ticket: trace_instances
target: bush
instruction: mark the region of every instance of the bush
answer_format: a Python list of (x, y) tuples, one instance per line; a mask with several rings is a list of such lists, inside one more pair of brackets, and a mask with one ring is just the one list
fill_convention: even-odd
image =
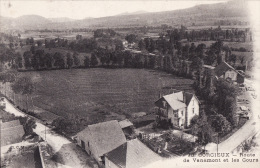
[(133, 121), (134, 126), (137, 128), (145, 126), (155, 121), (153, 120), (137, 120)]
[(77, 115), (71, 114), (70, 115), (63, 117), (59, 117), (54, 120), (53, 121), (51, 125), (54, 126), (54, 130), (62, 134), (68, 135), (66, 136), (72, 135), (78, 132), (84, 128), (85, 126), (85, 125), (89, 124), (88, 122), (83, 119), (80, 119)]

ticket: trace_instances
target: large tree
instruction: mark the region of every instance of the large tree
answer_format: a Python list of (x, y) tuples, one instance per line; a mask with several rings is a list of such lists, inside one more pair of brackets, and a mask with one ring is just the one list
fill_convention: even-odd
[(26, 105), (27, 111), (29, 110), (28, 103), (28, 95), (32, 94), (33, 93), (35, 88), (34, 85), (34, 84), (31, 78), (27, 76), (23, 76), (25, 77), (20, 77), (16, 79), (16, 80), (12, 85), (12, 87), (11, 85), (13, 91), (17, 94), (27, 95), (26, 96)]
[(141, 39), (138, 44), (139, 51), (140, 50), (144, 50), (145, 48), (145, 44), (143, 40)]
[(74, 52), (73, 55), (74, 64), (77, 68), (80, 64), (80, 61), (78, 57), (80, 55), (76, 52)]
[(23, 60), (21, 55), (19, 54), (21, 53), (17, 53), (16, 57), (16, 61), (15, 61), (17, 65), (18, 68), (23, 68)]
[(19, 117), (19, 119), (21, 123), (23, 126), (25, 133), (25, 135), (29, 135), (33, 134), (34, 131), (32, 130), (35, 129), (37, 125), (36, 124), (35, 120), (31, 118), (27, 117)]
[(24, 65), (26, 69), (30, 69), (32, 67), (31, 63), (31, 59), (32, 55), (30, 51), (26, 51), (26, 53), (25, 51), (23, 55), (24, 59)]
[(59, 68), (65, 68), (65, 63), (63, 55), (59, 52), (56, 52), (53, 56), (54, 60), (54, 64), (53, 65)]
[(67, 56), (67, 67), (70, 68), (73, 66), (73, 60), (70, 53), (67, 53), (66, 58)]
[(137, 36), (134, 34), (128, 34), (130, 35), (126, 35), (125, 40), (127, 40), (128, 43), (134, 43), (136, 40)]
[[(8, 82), (9, 84), (14, 82), (17, 75), (16, 71), (12, 70), (8, 70), (10, 71), (5, 71), (0, 73), (0, 80), (4, 85), (5, 88), (4, 89), (5, 93), (4, 91), (5, 96), (8, 96), (7, 93), (8, 89), (7, 86)], [(10, 89), (9, 91), (9, 95), (10, 97)], [(14, 96), (13, 99), (14, 100), (15, 100)]]
[(84, 64), (85, 68), (89, 68), (90, 66), (90, 60), (88, 56), (86, 56), (84, 60)]
[(47, 68), (52, 68), (53, 61), (53, 57), (49, 54), (51, 53), (46, 53), (44, 59), (44, 63)]
[(196, 71), (197, 75), (197, 86), (199, 90), (202, 88), (202, 73), (204, 69), (204, 63), (203, 59), (199, 58), (201, 57), (196, 57), (194, 58), (193, 59), (191, 64), (191, 68)]
[(192, 120), (191, 121), (191, 126), (190, 124), (191, 129), (191, 133), (196, 136), (198, 136), (198, 140), (197, 141), (200, 145), (204, 146), (210, 142), (212, 142), (213, 138), (214, 132), (211, 126), (208, 122), (207, 119), (207, 117), (203, 112), (199, 115), (201, 116), (194, 116)]
[(96, 56), (93, 52), (91, 55), (91, 58), (90, 63), (92, 67), (94, 67), (98, 65), (98, 61)]
[(229, 122), (234, 126), (236, 126), (237, 122), (236, 117), (237, 96), (238, 96), (239, 92), (238, 86), (234, 85), (226, 80), (222, 79), (219, 79), (216, 84), (216, 91), (214, 101), (215, 106), (218, 108), (218, 113), (219, 113), (226, 117)]
[(224, 135), (230, 131), (231, 129), (231, 125), (229, 121), (224, 116), (220, 114), (216, 114), (218, 115), (213, 115), (210, 117), (211, 125), (215, 130), (217, 132), (221, 134), (219, 135)]

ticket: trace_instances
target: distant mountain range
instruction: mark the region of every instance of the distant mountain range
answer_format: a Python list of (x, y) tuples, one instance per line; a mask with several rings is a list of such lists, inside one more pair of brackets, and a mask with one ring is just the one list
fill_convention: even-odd
[(115, 27), (154, 26), (165, 24), (175, 26), (185, 25), (186, 26), (204, 26), (202, 25), (213, 26), (216, 21), (224, 20), (225, 21), (237, 21), (248, 22), (247, 13), (246, 3), (243, 1), (239, 2), (235, 1), (229, 1), (229, 2), (213, 4), (205, 4), (185, 9), (175, 10), (171, 11), (157, 12), (152, 12), (140, 11), (129, 13), (128, 12), (113, 16), (97, 18), (87, 18), (79, 20), (75, 20), (68, 18), (45, 18), (41, 16), (35, 15), (28, 15), (15, 18), (0, 17), (2, 29), (23, 29), (21, 30), (30, 29), (60, 29), (83, 28), (96, 28), (107, 27), (111, 28)]
[(150, 13), (146, 11), (137, 11), (135, 12), (131, 12), (133, 13), (126, 12), (119, 14), (115, 15), (117, 16), (128, 15), (134, 15), (139, 14)]
[(62, 17), (58, 18), (49, 18), (47, 19), (53, 22), (59, 23), (66, 22), (71, 22), (76, 20), (74, 19), (73, 19), (65, 17)]

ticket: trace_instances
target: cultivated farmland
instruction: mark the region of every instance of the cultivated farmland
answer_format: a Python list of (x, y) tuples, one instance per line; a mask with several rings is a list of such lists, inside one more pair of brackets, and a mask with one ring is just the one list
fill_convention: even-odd
[(178, 77), (162, 72), (140, 69), (110, 69), (94, 68), (92, 69), (77, 69), (59, 70), (30, 72), (22, 72), (21, 75), (27, 75), (32, 76), (35, 82), (36, 90), (32, 95), (35, 108), (43, 109), (53, 113), (59, 116), (70, 113), (77, 114), (82, 117), (96, 121), (101, 119), (103, 120), (123, 118), (128, 114), (135, 112), (154, 112), (154, 102), (158, 98), (160, 89), (171, 87), (177, 89), (192, 91), (191, 85), (194, 81)]

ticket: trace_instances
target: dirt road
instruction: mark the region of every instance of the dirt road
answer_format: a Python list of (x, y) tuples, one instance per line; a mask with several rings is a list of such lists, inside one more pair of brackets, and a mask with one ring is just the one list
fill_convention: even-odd
[[(34, 132), (40, 136), (45, 140), (45, 136), (47, 142), (52, 148), (55, 154), (55, 160), (57, 167), (65, 168), (69, 167), (78, 168), (90, 168), (95, 167), (95, 161), (89, 157), (89, 156), (73, 143), (71, 142), (66, 138), (60, 135), (59, 135), (38, 121), (35, 122), (37, 126), (34, 130)], [(5, 111), (13, 114), (16, 116), (26, 116), (26, 115), (12, 105), (9, 101), (5, 99), (6, 105)], [(45, 134), (45, 130), (46, 132), (46, 137)]]

